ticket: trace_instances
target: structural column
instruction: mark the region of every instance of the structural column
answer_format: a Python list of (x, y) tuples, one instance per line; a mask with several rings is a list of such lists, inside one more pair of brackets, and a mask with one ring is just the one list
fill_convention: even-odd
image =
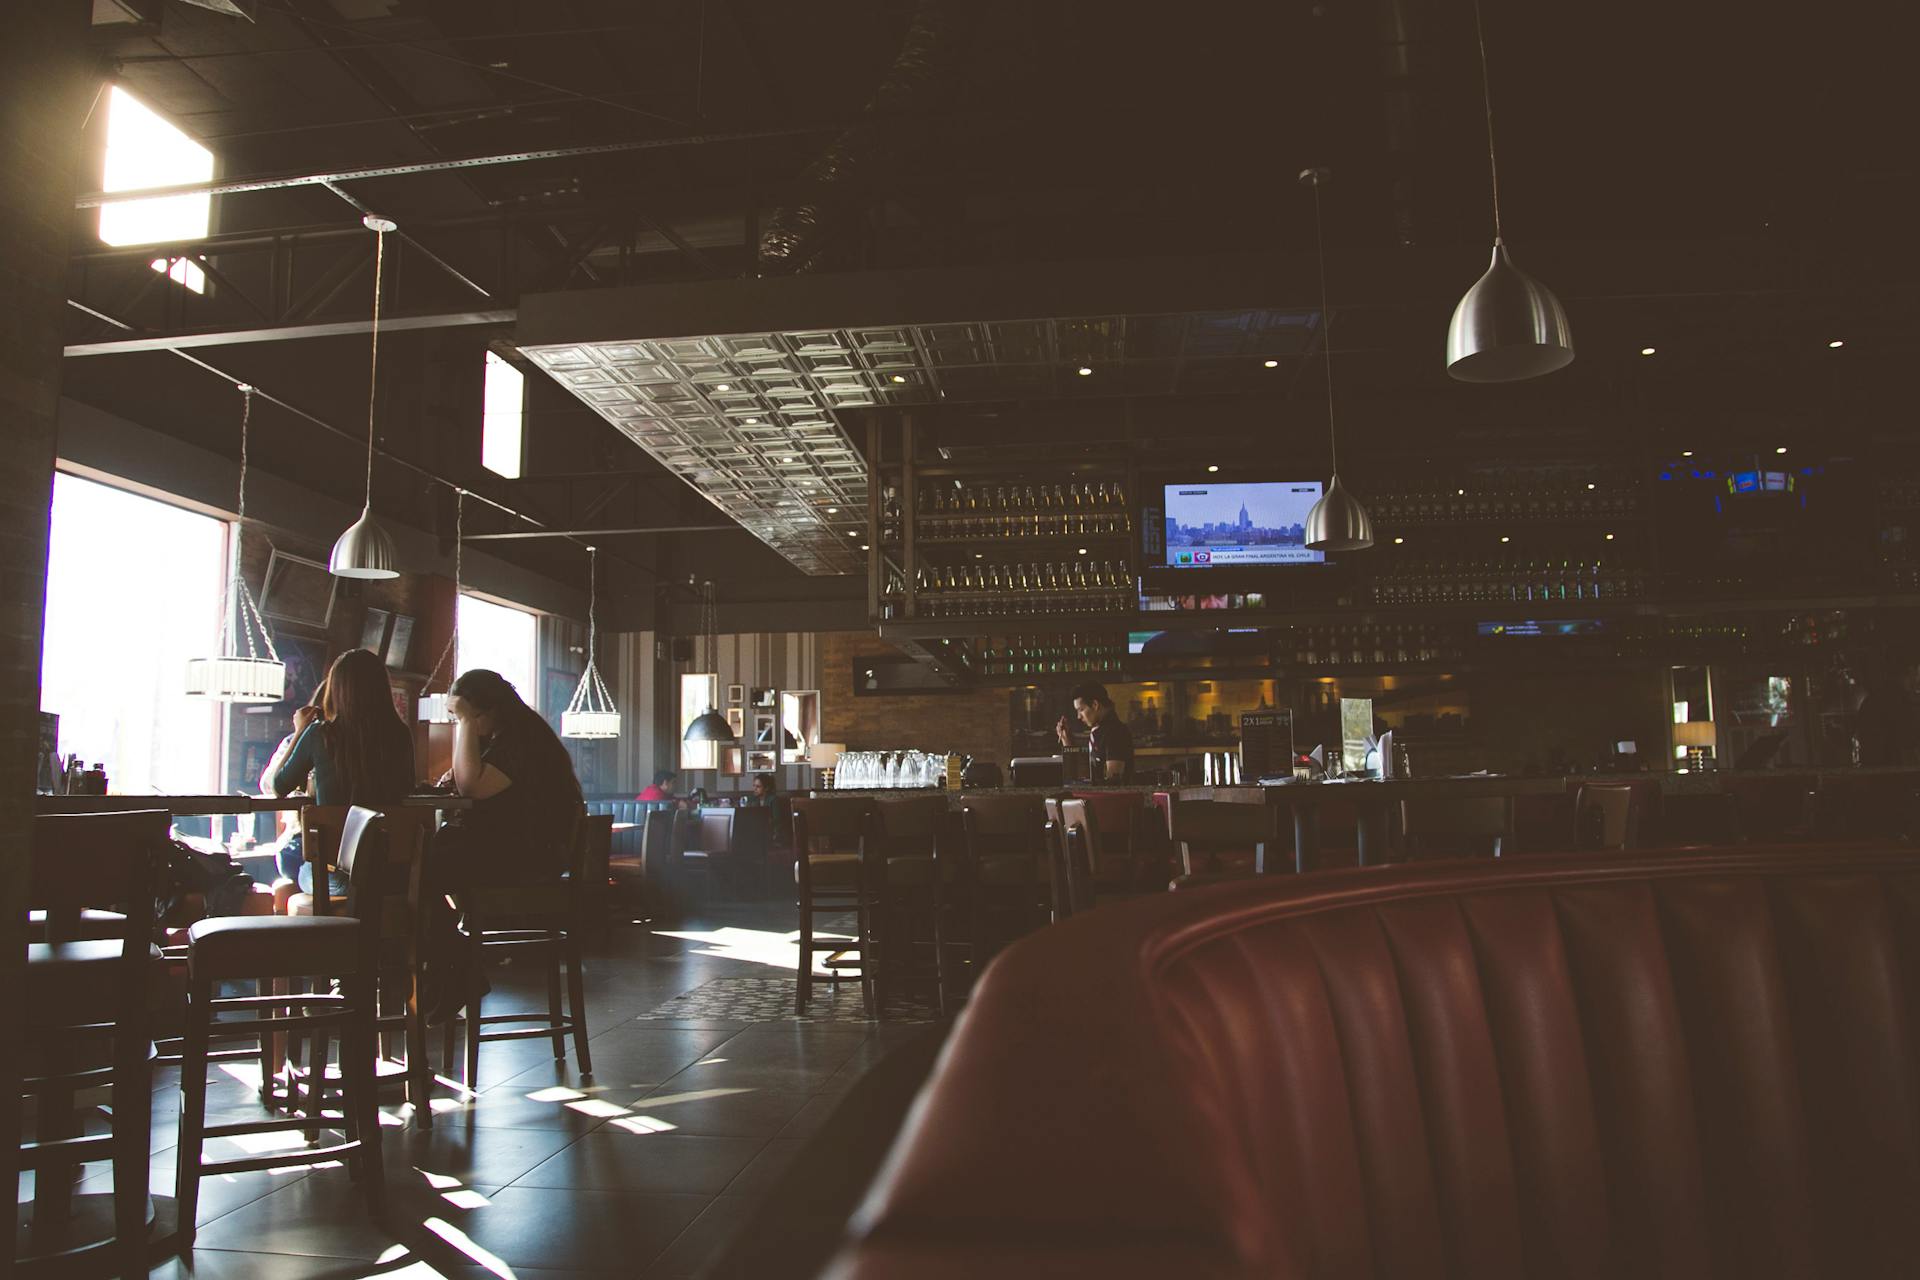
[[(18, 1027), (25, 952), (21, 927), (38, 757), (41, 648), (56, 412), (59, 399), (69, 238), (77, 219), (73, 204), (81, 184), (81, 128), (101, 79), (94, 74), (87, 44), (91, 7), (87, 0), (47, 0), (9, 6), (6, 37), (0, 40), (0, 301), (0, 543), (0, 967), (0, 1026)], [(17, 1143), (19, 1111), (15, 1089), (0, 1090), (0, 1144)], [(18, 1078), (18, 1036), (0, 1034), (0, 1081)]]

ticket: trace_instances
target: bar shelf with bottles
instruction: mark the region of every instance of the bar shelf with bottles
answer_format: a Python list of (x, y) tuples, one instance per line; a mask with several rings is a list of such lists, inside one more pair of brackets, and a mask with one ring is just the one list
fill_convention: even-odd
[[(1133, 529), (1124, 484), (1111, 480), (1078, 480), (1058, 483), (954, 481), (951, 485), (931, 481), (917, 492), (918, 510), (913, 513), (915, 541), (927, 544), (954, 544), (985, 541), (1064, 539), (1126, 539)], [(882, 540), (898, 542), (905, 519), (896, 487), (889, 485), (883, 491), (881, 507)]]
[(979, 559), (922, 565), (915, 572), (915, 595), (921, 617), (984, 617), (1116, 613), (1130, 609), (1134, 598), (1134, 583), (1125, 560), (1078, 560), (1001, 562)]
[(1405, 556), (1377, 568), (1369, 585), (1372, 602), (1388, 606), (1502, 602), (1607, 604), (1640, 600), (1648, 595), (1649, 575), (1643, 567), (1588, 551), (1580, 554), (1493, 554), (1453, 557)]
[(1455, 524), (1520, 523), (1574, 523), (1639, 519), (1643, 503), (1633, 478), (1602, 469), (1555, 469), (1547, 473), (1424, 479), (1383, 488), (1366, 496), (1377, 528), (1420, 527)]
[(989, 679), (1031, 680), (1040, 676), (1119, 673), (1127, 653), (1127, 635), (1123, 632), (989, 635), (976, 638), (972, 647), (980, 655), (982, 676)]

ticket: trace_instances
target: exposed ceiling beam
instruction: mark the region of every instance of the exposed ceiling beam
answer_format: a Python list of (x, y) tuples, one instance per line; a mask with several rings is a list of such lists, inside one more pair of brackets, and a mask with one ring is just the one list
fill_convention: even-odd
[[(369, 318), (302, 324), (167, 334), (152, 334), (129, 338), (69, 345), (63, 350), (66, 357), (93, 356), (369, 334), (372, 322)], [(385, 332), (481, 325), (508, 325), (515, 322), (517, 313), (514, 309), (491, 310), (404, 316), (382, 316), (380, 324)], [(74, 306), (93, 315), (93, 310), (75, 301)]]
[(96, 191), (77, 197), (75, 208), (90, 208), (137, 200), (149, 200), (185, 195), (224, 195), (307, 186), (327, 186), (339, 182), (443, 172), (544, 160), (566, 159), (643, 150), (806, 135), (823, 131), (806, 128), (782, 128), (679, 136), (522, 151), (491, 155), (417, 161), (377, 167), (183, 184), (116, 192)]

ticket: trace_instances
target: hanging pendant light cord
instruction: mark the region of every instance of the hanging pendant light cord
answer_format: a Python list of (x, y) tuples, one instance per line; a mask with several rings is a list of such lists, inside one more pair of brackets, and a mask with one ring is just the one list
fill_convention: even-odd
[[(455, 487), (456, 501), (456, 537), (454, 582), (455, 592), (452, 630), (443, 651), (429, 675), (426, 683), (429, 687), (456, 652), (458, 635), (458, 619), (459, 603), (463, 578), (463, 526), (465, 489)], [(453, 674), (449, 669), (450, 683)]]
[(1314, 195), (1316, 238), (1322, 299), (1322, 342), (1325, 365), (1325, 375), (1329, 414), (1330, 474), (1337, 475), (1337, 432), (1335, 428), (1333, 357), (1331, 342), (1331, 318), (1322, 214), (1319, 177), (1315, 176), (1311, 184)]
[(589, 555), (589, 632), (587, 651), (587, 660), (590, 667), (595, 666), (597, 633), (596, 605), (597, 601), (597, 549), (590, 544), (587, 548)]
[(1474, 0), (1475, 26), (1482, 76), (1489, 154), (1493, 210), (1497, 243), (1501, 242), (1501, 224), (1498, 182), (1497, 159), (1494, 142), (1493, 112), (1480, 0)]
[(377, 370), (378, 364), (385, 230), (376, 230), (375, 271), (371, 336), (371, 359), (368, 424), (368, 444), (365, 485), (365, 506), (370, 510), (375, 437), (377, 394)]

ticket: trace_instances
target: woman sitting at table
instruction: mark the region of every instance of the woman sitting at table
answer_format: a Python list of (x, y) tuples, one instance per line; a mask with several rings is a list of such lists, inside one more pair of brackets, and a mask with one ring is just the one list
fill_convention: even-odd
[[(566, 869), (569, 839), (584, 802), (569, 754), (546, 720), (524, 702), (512, 684), (495, 671), (475, 668), (457, 677), (450, 691), (449, 709), (456, 722), (451, 780), (457, 793), (474, 801), (473, 808), (459, 812), (436, 834), (428, 867), (436, 895), (470, 887), (545, 883), (558, 879)], [(443, 1021), (466, 1004), (468, 951), (461, 943), (450, 912), (442, 912), (433, 931), (428, 963), (430, 1021)]]
[[(384, 807), (398, 802), (409, 793), (415, 780), (412, 736), (394, 708), (386, 668), (379, 656), (364, 648), (344, 652), (333, 664), (313, 703), (294, 712), (294, 732), (269, 763), (270, 789), (281, 797), (305, 787), (316, 804)], [(278, 863), (285, 885), (276, 885), (276, 909), (281, 910), (296, 885), (300, 892), (313, 893), (311, 867), (304, 861), (297, 832), (282, 845)], [(347, 892), (343, 876), (330, 870), (330, 891), (337, 896)]]

